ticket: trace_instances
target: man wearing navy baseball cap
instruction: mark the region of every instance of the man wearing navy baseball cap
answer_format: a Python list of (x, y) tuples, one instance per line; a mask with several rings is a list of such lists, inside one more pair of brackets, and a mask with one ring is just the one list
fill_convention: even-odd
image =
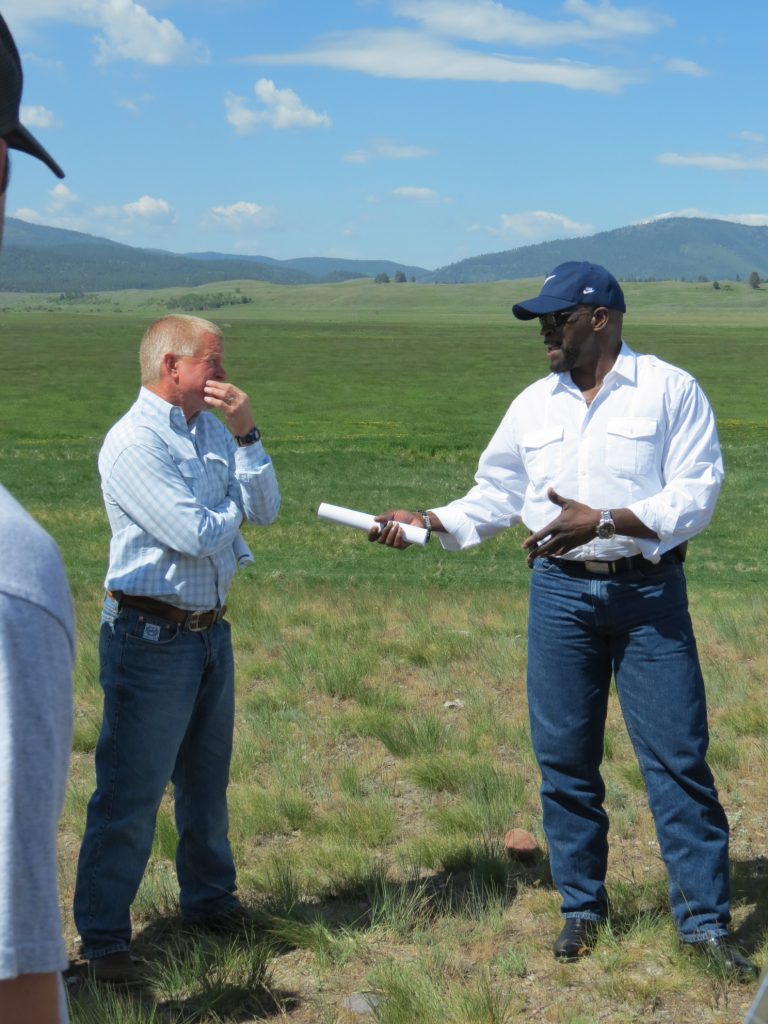
[[(0, 771), (0, 878), (0, 1021), (16, 1024), (63, 1024), (68, 1016), (60, 972), (67, 966), (58, 901), (56, 839), (58, 821), (64, 797), (71, 739), (72, 717), (71, 676), (75, 647), (72, 603), (60, 555), (53, 541), (4, 488), (0, 486)], [(42, 160), (59, 177), (64, 175), (57, 163), (18, 120), (23, 73), (15, 43), (4, 20), (0, 14), (0, 240), (2, 236), (4, 201), (8, 180), (8, 148), (19, 150)]]
[(537, 319), (551, 373), (524, 390), (513, 402), (480, 460), (474, 485), (465, 496), (443, 507), (416, 513), (394, 508), (376, 517), (382, 524), (369, 538), (397, 549), (408, 546), (397, 522), (427, 526), (448, 550), (467, 549), (522, 521), (531, 532), (523, 544), (531, 568), (527, 684), (532, 741), (542, 777), (541, 798), (552, 876), (561, 895), (564, 926), (553, 947), (556, 959), (574, 962), (591, 950), (609, 913), (605, 882), (608, 852), (608, 825), (600, 770), (611, 676), (646, 785), (669, 881), (671, 909), (680, 940), (734, 972), (754, 977), (757, 968), (729, 942), (728, 824), (706, 761), (708, 730), (704, 685), (688, 608), (683, 563), (687, 542), (710, 523), (724, 474), (713, 412), (699, 385), (688, 373), (651, 355), (636, 354), (621, 338), (626, 302), (618, 280), (601, 265), (569, 261), (552, 269), (537, 296), (513, 305), (514, 316), (525, 321)]
[(42, 161), (60, 178), (64, 178), (64, 172), (48, 152), (21, 123), (19, 113), (23, 83), (23, 74), (19, 55), (13, 38), (4, 19), (0, 14), (0, 136), (5, 142), (8, 148), (19, 150), (35, 157)]
[(540, 293), (535, 298), (513, 305), (513, 313), (518, 319), (529, 320), (542, 315), (554, 313), (582, 304), (592, 307), (601, 306), (624, 313), (626, 308), (623, 292), (616, 278), (604, 268), (592, 263), (572, 261), (559, 265), (546, 277)]

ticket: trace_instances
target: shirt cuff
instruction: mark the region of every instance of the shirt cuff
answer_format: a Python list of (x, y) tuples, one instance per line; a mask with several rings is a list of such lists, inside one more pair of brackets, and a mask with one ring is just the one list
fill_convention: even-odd
[(436, 531), (433, 536), (437, 536), (444, 550), (457, 551), (477, 545), (481, 540), (473, 523), (460, 511), (450, 506), (431, 509), (439, 519), (446, 532)]
[(236, 462), (240, 464), (244, 464), (244, 468), (256, 468), (270, 463), (270, 459), (263, 446), (262, 442), (259, 440), (250, 445), (236, 448)]
[(649, 529), (657, 534), (657, 538), (633, 538), (639, 547), (644, 558), (654, 563), (658, 562), (661, 556), (681, 543), (685, 538), (676, 537), (667, 530), (666, 531), (654, 503), (651, 499), (644, 499), (626, 507)]

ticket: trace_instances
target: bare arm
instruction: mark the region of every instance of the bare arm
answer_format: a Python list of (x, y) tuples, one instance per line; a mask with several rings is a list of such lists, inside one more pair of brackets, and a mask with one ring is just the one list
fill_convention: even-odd
[[(530, 535), (523, 543), (522, 548), (528, 551), (529, 566), (536, 557), (560, 557), (574, 548), (594, 540), (601, 511), (574, 500), (564, 498), (551, 488), (548, 493), (550, 500), (561, 508), (560, 514), (542, 529)], [(629, 508), (611, 509), (617, 535), (649, 539), (657, 538), (657, 534), (644, 525)]]
[(0, 1022), (11, 1024), (60, 1024), (58, 975), (54, 972), (42, 974), (26, 974), (0, 981)]

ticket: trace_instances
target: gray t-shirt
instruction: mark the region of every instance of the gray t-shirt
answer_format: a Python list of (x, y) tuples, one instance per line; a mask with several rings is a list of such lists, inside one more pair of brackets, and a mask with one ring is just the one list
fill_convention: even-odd
[(64, 798), (72, 731), (72, 671), (75, 647), (73, 607), (62, 561), (54, 541), (0, 485), (0, 979), (63, 970), (67, 965), (58, 900), (56, 843), (58, 822)]

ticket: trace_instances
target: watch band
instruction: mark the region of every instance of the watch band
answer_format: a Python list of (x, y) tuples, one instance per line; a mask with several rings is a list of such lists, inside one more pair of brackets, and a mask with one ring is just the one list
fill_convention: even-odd
[(610, 510), (602, 510), (596, 530), (596, 536), (601, 539), (612, 539), (616, 534), (615, 524)]
[(254, 425), (254, 427), (246, 434), (242, 436), (235, 435), (235, 441), (239, 447), (246, 447), (255, 443), (261, 439), (261, 433), (258, 427)]
[(424, 528), (427, 532), (427, 542), (430, 540), (433, 528), (431, 518), (428, 510), (418, 509), (417, 514), (421, 516)]

